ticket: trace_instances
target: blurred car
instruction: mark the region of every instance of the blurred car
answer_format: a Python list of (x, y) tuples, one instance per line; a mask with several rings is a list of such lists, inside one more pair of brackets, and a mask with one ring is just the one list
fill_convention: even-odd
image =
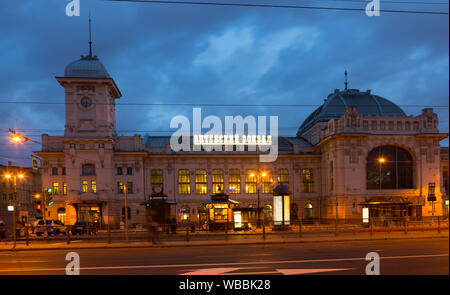
[(35, 231), (36, 235), (39, 236), (43, 234), (44, 234), (45, 230), (47, 230), (48, 235), (53, 235), (62, 234), (66, 235), (67, 233), (66, 227), (58, 220), (46, 220), (46, 224), (44, 227), (44, 220), (40, 219), (42, 220), (38, 220), (34, 223)]
[(81, 234), (97, 234), (98, 228), (97, 230), (97, 226), (94, 223), (90, 222), (83, 221), (79, 221), (72, 225), (71, 230), (72, 235)]
[(5, 239), (6, 237), (7, 230), (6, 225), (4, 221), (0, 220), (0, 239)]

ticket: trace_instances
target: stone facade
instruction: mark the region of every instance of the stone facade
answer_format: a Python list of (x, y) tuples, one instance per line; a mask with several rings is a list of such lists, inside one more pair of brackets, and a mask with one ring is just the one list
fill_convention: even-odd
[[(415, 208), (408, 216), (419, 218), (432, 215), (445, 215), (443, 198), (442, 159), (439, 142), (448, 135), (439, 133), (437, 116), (432, 109), (424, 109), (419, 116), (407, 116), (396, 106), (387, 100), (375, 97), (369, 92), (347, 89), (330, 94), (323, 107), (319, 109), (303, 124), (296, 137), (279, 137), (279, 157), (272, 163), (259, 162), (259, 152), (175, 152), (171, 150), (168, 136), (117, 136), (115, 129), (115, 100), (122, 97), (118, 87), (97, 59), (86, 57), (78, 62), (77, 69), (66, 69), (64, 77), (57, 77), (58, 82), (64, 87), (66, 99), (66, 122), (64, 136), (42, 135), (42, 150), (35, 153), (42, 157), (41, 166), (43, 188), (53, 187), (56, 182), (59, 188), (54, 205), (49, 207), (48, 218), (58, 218), (58, 212), (65, 212), (65, 224), (72, 224), (79, 220), (95, 220), (103, 224), (110, 223), (116, 227), (123, 218), (126, 186), (130, 226), (145, 223), (145, 208), (142, 204), (152, 193), (152, 180), (159, 179), (158, 184), (171, 201), (177, 202), (172, 213), (179, 221), (198, 221), (202, 202), (209, 200), (213, 190), (213, 171), (222, 170), (223, 180), (220, 184), (233, 200), (239, 201), (241, 207), (257, 207), (257, 191), (250, 189), (247, 193), (249, 170), (268, 171), (272, 177), (271, 187), (284, 179), (291, 192), (291, 218), (295, 220), (307, 218), (361, 220), (362, 203), (377, 197), (387, 198), (398, 197)], [(409, 154), (412, 160), (410, 169), (412, 180), (408, 188), (381, 188), (383, 177), (390, 178), (390, 171), (380, 172), (380, 189), (368, 189), (368, 157), (372, 150), (384, 146), (397, 147)], [(265, 216), (270, 218), (273, 198), (269, 188), (265, 191), (260, 189), (260, 208), (266, 207)], [(206, 194), (196, 192), (196, 173), (200, 170), (206, 170)], [(437, 198), (434, 211), (427, 199), (428, 183), (436, 183), (435, 194)], [(189, 186), (190, 193), (180, 193), (180, 170), (188, 170), (189, 177), (183, 180), (185, 187)], [(98, 71), (90, 78), (88, 70), (80, 77), (73, 73), (83, 68), (84, 61)], [(240, 193), (230, 190), (230, 175), (232, 168), (234, 172), (234, 184), (239, 183)], [(337, 103), (339, 98), (343, 103), (339, 111), (324, 112), (325, 108)], [(361, 96), (361, 103), (350, 99), (351, 95)], [(362, 103), (364, 99), (375, 105), (368, 108)], [(153, 173), (160, 173), (161, 178), (152, 177)], [(447, 174), (448, 178), (448, 153), (447, 149)], [(396, 110), (388, 112), (389, 107)], [(396, 172), (397, 179), (402, 176)]]

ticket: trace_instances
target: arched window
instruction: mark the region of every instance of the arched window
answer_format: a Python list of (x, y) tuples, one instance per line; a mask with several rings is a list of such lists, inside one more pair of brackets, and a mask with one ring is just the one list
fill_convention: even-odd
[[(125, 222), (125, 207), (122, 207), (122, 221)], [(131, 211), (130, 207), (127, 207), (128, 220), (131, 220)]]
[(380, 146), (369, 152), (367, 160), (367, 189), (408, 189), (413, 188), (413, 162), (412, 157), (409, 152), (404, 149), (394, 146)]
[(313, 207), (311, 203), (307, 203), (304, 208), (304, 213), (303, 218), (306, 219), (312, 219), (313, 217)]
[(58, 208), (57, 215), (57, 219), (63, 224), (65, 224), (65, 221), (66, 209), (61, 207), (62, 208)]
[(85, 176), (95, 176), (95, 165), (93, 164), (83, 164), (82, 167), (82, 175)]

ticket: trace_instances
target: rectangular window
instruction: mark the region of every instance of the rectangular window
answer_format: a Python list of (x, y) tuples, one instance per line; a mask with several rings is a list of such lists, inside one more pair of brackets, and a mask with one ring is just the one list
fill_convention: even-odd
[(67, 185), (64, 181), (63, 184), (63, 195), (67, 195)]
[(190, 179), (189, 170), (187, 169), (180, 169), (178, 172), (178, 188), (179, 194), (183, 194), (188, 195), (190, 194)]
[(53, 189), (52, 193), (55, 195), (58, 195), (59, 193), (59, 183), (57, 182), (53, 182), (52, 185), (52, 191)]
[(97, 189), (96, 185), (96, 181), (91, 181), (91, 191), (94, 193), (96, 193)]
[(152, 193), (156, 193), (155, 190), (156, 187), (160, 187), (162, 191), (163, 187), (164, 180), (163, 177), (163, 170), (161, 169), (153, 169), (152, 168), (151, 173), (152, 192)]
[(262, 193), (266, 193), (265, 194), (274, 192), (273, 191), (273, 176), (271, 168), (264, 171), (264, 172), (266, 176), (259, 176), (261, 177), (262, 189)]
[(133, 182), (127, 182), (127, 192), (128, 194), (132, 194), (133, 192)]
[(221, 169), (213, 169), (212, 172), (212, 178), (213, 192), (214, 194), (218, 193), (223, 192), (224, 188), (224, 179), (223, 170)]
[(195, 190), (197, 194), (206, 194), (207, 192), (207, 173), (205, 169), (196, 169), (195, 182)]
[(62, 175), (66, 175), (66, 167), (63, 167), (62, 170)]
[(53, 167), (52, 170), (52, 175), (57, 175), (58, 173), (58, 168), (57, 167)]
[(117, 167), (117, 175), (122, 175), (123, 174), (123, 170), (122, 167)]
[(258, 173), (254, 170), (249, 169), (247, 170), (246, 171), (246, 193), (250, 194), (258, 192), (257, 191), (257, 178), (256, 173)]
[(127, 170), (127, 175), (132, 175), (133, 174), (132, 167), (128, 167)]
[(278, 184), (281, 185), (285, 185), (289, 187), (289, 170), (287, 169), (279, 169), (278, 176)]
[(303, 169), (302, 169), (303, 187), (303, 192), (308, 193), (312, 193), (313, 191), (313, 173), (311, 168), (305, 168)]
[(238, 169), (230, 169), (229, 174), (229, 193), (239, 194), (240, 192), (240, 180), (241, 182), (240, 175), (240, 170)]
[(119, 194), (123, 194), (124, 192), (124, 183), (122, 182), (117, 182), (118, 188), (118, 192)]
[(88, 181), (84, 180), (82, 182), (82, 192), (84, 193), (88, 192)]

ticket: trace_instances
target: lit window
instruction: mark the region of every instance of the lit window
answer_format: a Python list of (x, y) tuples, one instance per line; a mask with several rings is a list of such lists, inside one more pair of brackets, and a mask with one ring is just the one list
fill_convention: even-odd
[(246, 193), (256, 193), (257, 191), (257, 178), (256, 173), (258, 173), (254, 170), (250, 170), (250, 169), (246, 171)]
[(87, 180), (83, 180), (82, 183), (82, 192), (84, 193), (88, 192), (88, 182)]
[(223, 192), (224, 186), (224, 181), (223, 170), (221, 169), (213, 169), (212, 172), (212, 178), (213, 192), (214, 194), (218, 193)]
[(310, 168), (306, 168), (302, 169), (303, 190), (303, 192), (308, 193), (314, 192), (313, 191), (313, 176), (312, 169)]
[(207, 192), (207, 174), (205, 169), (197, 169), (196, 172), (195, 181), (196, 193), (199, 194), (206, 194)]
[(91, 181), (91, 191), (94, 193), (96, 193), (97, 189), (96, 185), (96, 181)]
[(183, 194), (188, 195), (190, 194), (190, 179), (189, 170), (185, 169), (180, 169), (178, 173), (178, 186), (179, 194)]
[(163, 170), (159, 169), (154, 169), (152, 170), (151, 171), (151, 177), (152, 189), (152, 193), (156, 193), (155, 190), (156, 187), (161, 187), (159, 188), (163, 189), (164, 184), (163, 174)]
[(279, 169), (278, 178), (278, 184), (280, 185), (284, 185), (289, 187), (289, 170), (287, 169)]
[(52, 186), (53, 190), (53, 194), (58, 195), (59, 193), (59, 186), (58, 182), (53, 182)]
[(240, 192), (240, 180), (241, 182), (240, 175), (240, 170), (238, 169), (230, 169), (229, 176), (229, 193), (239, 194)]
[(67, 195), (67, 185), (64, 181), (63, 184), (63, 195)]
[(270, 169), (266, 170), (262, 173), (265, 173), (265, 176), (260, 175), (262, 184), (262, 193), (272, 193), (273, 191), (273, 181), (272, 170)]

